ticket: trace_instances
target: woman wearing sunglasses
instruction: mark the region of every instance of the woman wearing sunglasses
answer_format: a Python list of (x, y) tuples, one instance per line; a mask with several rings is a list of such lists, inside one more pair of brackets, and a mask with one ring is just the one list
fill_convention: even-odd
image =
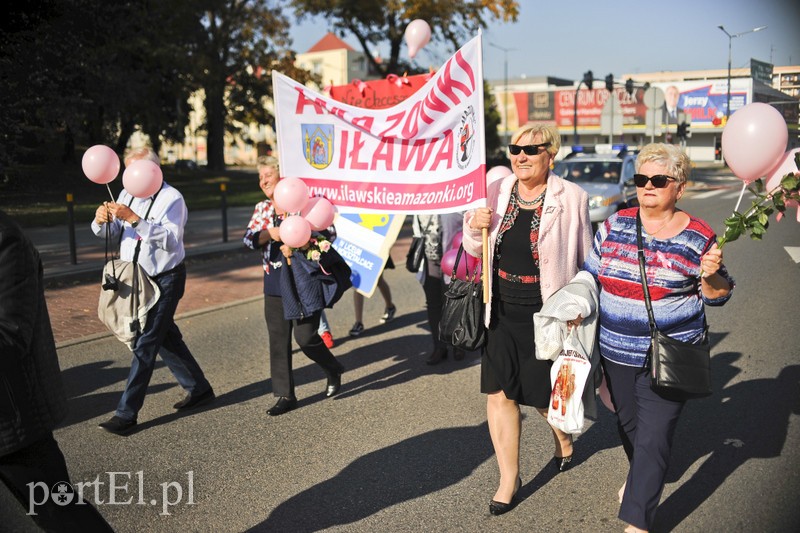
[[(487, 394), (487, 414), (489, 430), (500, 470), (500, 483), (489, 505), (490, 514), (498, 515), (513, 509), (515, 495), (520, 487), (519, 456), (521, 421), (519, 405), (533, 406), (546, 418), (551, 389), (550, 370), (552, 361), (536, 360), (532, 318), (547, 298), (564, 286), (578, 273), (591, 247), (591, 230), (587, 194), (582, 188), (553, 174), (550, 169), (560, 146), (558, 131), (549, 125), (537, 124), (514, 133), (508, 148), (514, 173), (489, 185), (487, 207), (468, 211), (464, 218), (463, 245), (466, 251), (477, 258), (482, 255), (482, 229), (489, 228), (489, 282), (490, 303), (486, 306), (485, 321), (488, 331), (488, 341), (481, 358), (481, 392)], [(562, 472), (569, 467), (572, 456), (572, 441), (570, 436), (550, 426), (555, 442), (553, 467)]]
[(639, 207), (624, 209), (611, 216), (599, 228), (585, 268), (594, 276), (599, 285), (600, 321), (599, 343), (602, 363), (618, 420), (619, 431), (630, 465), (626, 481), (619, 493), (621, 504), (618, 517), (628, 524), (625, 532), (642, 532), (651, 528), (664, 483), (674, 431), (684, 403), (660, 396), (650, 388), (649, 374), (643, 369), (651, 335), (643, 291), (637, 249), (637, 215), (641, 220), (647, 279), (655, 321), (661, 331), (684, 342), (700, 342), (705, 333), (704, 305), (723, 305), (730, 297), (734, 283), (722, 263), (722, 251), (717, 248), (715, 234), (705, 222), (677, 208), (676, 204), (684, 192), (691, 167), (689, 157), (675, 145), (657, 143), (644, 146), (637, 158), (635, 180)]

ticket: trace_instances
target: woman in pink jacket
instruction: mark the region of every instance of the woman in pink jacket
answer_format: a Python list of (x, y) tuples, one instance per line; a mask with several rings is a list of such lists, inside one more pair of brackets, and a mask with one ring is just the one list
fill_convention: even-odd
[[(521, 483), (519, 472), (520, 405), (532, 406), (546, 418), (550, 396), (550, 361), (536, 360), (532, 316), (547, 298), (564, 286), (578, 273), (591, 247), (591, 230), (587, 193), (578, 186), (551, 173), (550, 168), (560, 147), (560, 139), (556, 130), (548, 125), (538, 124), (524, 128), (513, 135), (508, 148), (513, 174), (491, 184), (488, 191), (487, 207), (470, 211), (464, 216), (463, 245), (466, 251), (477, 258), (482, 255), (482, 229), (489, 228), (490, 301), (485, 312), (488, 340), (481, 359), (481, 392), (487, 394), (487, 414), (489, 430), (500, 470), (500, 484), (489, 506), (490, 514), (499, 515), (512, 509)], [(572, 455), (572, 436), (551, 427), (555, 443), (554, 466), (559, 472), (569, 468)]]

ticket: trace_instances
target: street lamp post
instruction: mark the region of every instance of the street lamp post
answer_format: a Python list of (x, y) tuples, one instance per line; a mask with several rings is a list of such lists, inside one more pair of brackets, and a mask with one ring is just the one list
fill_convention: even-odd
[(767, 28), (767, 26), (761, 26), (742, 32), (734, 34), (730, 34), (724, 27), (722, 24), (717, 27), (724, 32), (729, 39), (727, 79), (727, 97), (726, 116), (726, 120), (730, 118), (730, 105), (731, 83), (731, 63), (732, 39), (750, 33), (756, 32)]
[(508, 48), (502, 47), (490, 42), (489, 45), (500, 50), (504, 53), (504, 111), (503, 115), (504, 125), (504, 141), (507, 146), (509, 142), (508, 113), (508, 69), (507, 52), (517, 50), (514, 48)]

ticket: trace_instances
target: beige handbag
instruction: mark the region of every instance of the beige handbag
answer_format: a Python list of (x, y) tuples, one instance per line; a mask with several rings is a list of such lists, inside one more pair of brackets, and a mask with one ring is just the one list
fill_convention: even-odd
[[(98, 304), (98, 317), (115, 336), (132, 350), (137, 336), (142, 332), (146, 324), (148, 312), (157, 302), (160, 296), (160, 290), (156, 282), (147, 275), (138, 263), (141, 240), (137, 242), (132, 262), (119, 259), (109, 259), (110, 227), (106, 223), (106, 245), (105, 254), (106, 260), (101, 279), (101, 292)], [(145, 216), (147, 218), (158, 195), (158, 191), (152, 200)], [(122, 232), (120, 232), (120, 245), (122, 237)]]
[(148, 313), (157, 302), (160, 296), (160, 290), (156, 282), (149, 277), (137, 263), (115, 259), (107, 262), (103, 270), (103, 285), (98, 304), (98, 317), (115, 336), (132, 350), (137, 336), (145, 327)]

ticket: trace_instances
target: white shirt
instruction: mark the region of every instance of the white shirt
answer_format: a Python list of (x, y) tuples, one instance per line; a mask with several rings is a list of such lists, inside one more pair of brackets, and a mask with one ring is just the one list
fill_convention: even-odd
[[(139, 254), (138, 263), (148, 275), (153, 276), (167, 271), (177, 266), (184, 260), (185, 254), (183, 239), (184, 228), (188, 217), (188, 212), (184, 199), (178, 190), (164, 182), (146, 219), (145, 215), (150, 207), (151, 198), (141, 199), (133, 197), (124, 189), (117, 199), (117, 203), (128, 205), (141, 219), (136, 228), (132, 228), (129, 224), (117, 219), (108, 224), (111, 231), (111, 250), (116, 250), (121, 230), (123, 235), (120, 249), (120, 259), (132, 262), (138, 239), (142, 242)], [(93, 220), (91, 227), (95, 235), (104, 237), (106, 231), (105, 224), (99, 225)]]

